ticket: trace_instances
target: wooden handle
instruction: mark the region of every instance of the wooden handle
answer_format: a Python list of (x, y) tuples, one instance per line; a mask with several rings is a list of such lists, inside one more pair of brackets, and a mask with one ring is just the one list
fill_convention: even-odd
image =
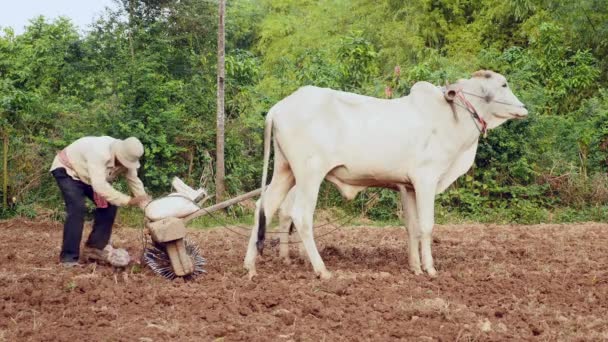
[(250, 192), (222, 202), (209, 207), (200, 209), (193, 213), (183, 218), (184, 224), (198, 217), (206, 215), (206, 214), (220, 210), (232, 205), (248, 199), (257, 196), (261, 194), (261, 188), (259, 188)]

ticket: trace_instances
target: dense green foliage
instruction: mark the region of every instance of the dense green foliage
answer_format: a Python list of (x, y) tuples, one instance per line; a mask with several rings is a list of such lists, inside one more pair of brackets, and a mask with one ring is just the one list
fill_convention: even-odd
[[(562, 221), (605, 218), (603, 206), (608, 197), (608, 8), (604, 0), (411, 0), (228, 0), (227, 17), (226, 162), (228, 191), (235, 195), (258, 187), (261, 174), (263, 117), (270, 106), (302, 85), (312, 84), (381, 97), (406, 95), (414, 82), (424, 80), (439, 84), (465, 77), (479, 69), (492, 69), (506, 75), (515, 93), (530, 109), (530, 119), (506, 124), (481, 141), (474, 168), (438, 200), (439, 220), (465, 219), (512, 222)], [(147, 146), (142, 179), (154, 194), (166, 193), (171, 176), (178, 175), (194, 186), (201, 182), (211, 190), (215, 141), (216, 47), (217, 3), (205, 0), (117, 0), (115, 9), (109, 10), (81, 36), (67, 18), (52, 22), (35, 17), (24, 33), (16, 36), (9, 27), (0, 34), (0, 124), (3, 135), (9, 136), (9, 197), (16, 197), (16, 204), (1, 215), (30, 214), (59, 206), (58, 192), (47, 171), (55, 151), (82, 135), (138, 136)], [(325, 185), (320, 196), (321, 206), (343, 206), (348, 213), (363, 212), (372, 219), (391, 220), (396, 218), (396, 193), (370, 190), (345, 205), (334, 189)]]

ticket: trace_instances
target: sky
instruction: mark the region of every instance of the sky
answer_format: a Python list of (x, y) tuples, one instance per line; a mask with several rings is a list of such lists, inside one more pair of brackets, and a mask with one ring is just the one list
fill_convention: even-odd
[(60, 16), (64, 16), (70, 18), (73, 23), (82, 31), (86, 30), (88, 25), (103, 13), (105, 7), (115, 7), (113, 0), (0, 0), (0, 27), (12, 27), (17, 35), (24, 32), (24, 27), (29, 24), (29, 20), (41, 15), (48, 19), (54, 19)]

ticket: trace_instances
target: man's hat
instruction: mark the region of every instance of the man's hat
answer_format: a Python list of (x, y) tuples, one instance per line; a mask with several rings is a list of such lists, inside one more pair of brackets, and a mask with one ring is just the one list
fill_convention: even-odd
[(130, 137), (124, 140), (119, 140), (115, 142), (112, 146), (112, 150), (115, 156), (121, 164), (127, 168), (132, 169), (136, 169), (140, 167), (139, 159), (143, 156), (144, 152), (144, 148), (140, 140), (135, 137)]

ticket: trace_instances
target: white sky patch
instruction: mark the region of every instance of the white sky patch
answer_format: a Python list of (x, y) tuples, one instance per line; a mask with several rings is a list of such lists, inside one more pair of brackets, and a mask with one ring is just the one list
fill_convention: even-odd
[(30, 20), (42, 15), (49, 21), (56, 19), (61, 16), (70, 18), (72, 22), (81, 32), (88, 30), (89, 25), (104, 12), (105, 7), (117, 8), (113, 0), (0, 0), (0, 28), (12, 27), (17, 35), (23, 33), (25, 26), (29, 25)]

